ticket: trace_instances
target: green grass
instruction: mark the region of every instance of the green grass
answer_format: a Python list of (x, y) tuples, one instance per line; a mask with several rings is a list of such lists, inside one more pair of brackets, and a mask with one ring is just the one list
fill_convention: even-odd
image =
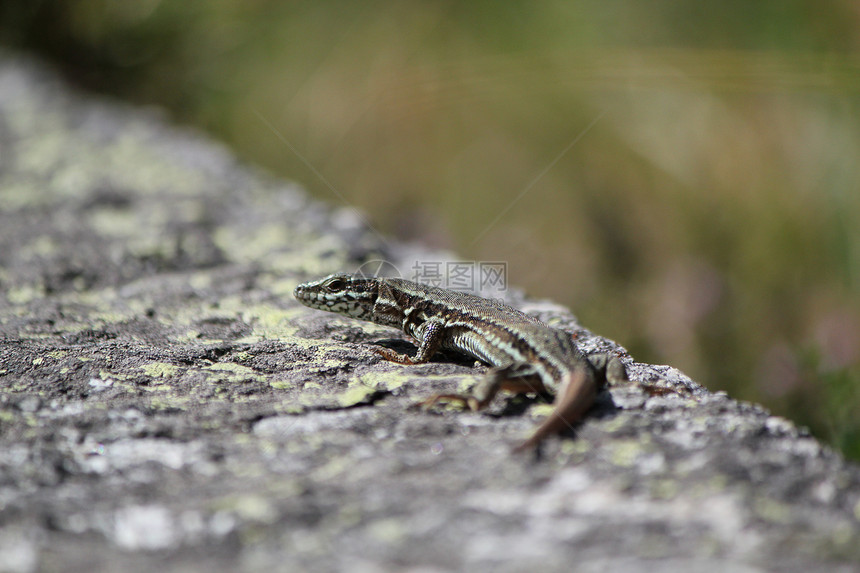
[(454, 249), (465, 258), (509, 262), (509, 282), (571, 306), (587, 326), (626, 345), (638, 360), (676, 364), (707, 386), (762, 403), (804, 425), (854, 459), (860, 459), (860, 150), (860, 17), (848, 4), (784, 1), (702, 3), (684, 2), (273, 2), (147, 0), (138, 2), (89, 1), (73, 3), (11, 1), (2, 9), (4, 42), (45, 54), (81, 84), (134, 101), (164, 105), (179, 121), (198, 125), (229, 143), (241, 156), (301, 182), (324, 200), (359, 206), (382, 232)]

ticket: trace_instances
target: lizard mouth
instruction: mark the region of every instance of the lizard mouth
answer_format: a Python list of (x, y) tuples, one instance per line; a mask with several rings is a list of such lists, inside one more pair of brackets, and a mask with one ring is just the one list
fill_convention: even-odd
[(293, 294), (294, 298), (300, 301), (304, 301), (306, 299), (310, 297), (303, 285), (299, 285), (294, 288)]
[(297, 286), (293, 291), (293, 295), (295, 299), (306, 306), (317, 308), (326, 308), (327, 302), (323, 296), (319, 293), (315, 292), (302, 284)]
[(353, 301), (339, 299), (323, 292), (320, 292), (311, 285), (301, 284), (294, 289), (293, 295), (296, 300), (305, 306), (315, 309), (357, 316), (362, 313), (358, 310), (361, 307)]

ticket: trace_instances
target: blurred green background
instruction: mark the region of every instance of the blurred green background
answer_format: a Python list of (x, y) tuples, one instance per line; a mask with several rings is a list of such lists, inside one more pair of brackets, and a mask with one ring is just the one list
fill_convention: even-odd
[(135, 102), (162, 106), (180, 123), (195, 125), (225, 141), (245, 159), (301, 182), (323, 200), (358, 206), (379, 231), (453, 250), (465, 259), (508, 261), (509, 283), (571, 306), (586, 326), (625, 345), (638, 360), (673, 364), (714, 390), (723, 388), (735, 397), (759, 402), (805, 426), (856, 460), (860, 452), (860, 4), (850, 0), (823, 2), (782, 0), (703, 2), (606, 0), (525, 2), (332, 1), (5, 0), (0, 9), (0, 41), (9, 47), (43, 56), (80, 86)]

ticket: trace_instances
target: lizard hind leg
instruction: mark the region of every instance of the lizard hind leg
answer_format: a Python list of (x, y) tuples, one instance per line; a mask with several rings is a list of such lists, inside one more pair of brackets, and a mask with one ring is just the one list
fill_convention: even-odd
[(419, 403), (424, 408), (429, 408), (441, 402), (447, 402), (460, 403), (468, 407), (473, 411), (478, 411), (487, 407), (499, 391), (503, 390), (515, 393), (547, 393), (533, 366), (527, 363), (515, 363), (507, 366), (491, 369), (485, 378), (474, 387), (471, 394), (438, 394)]

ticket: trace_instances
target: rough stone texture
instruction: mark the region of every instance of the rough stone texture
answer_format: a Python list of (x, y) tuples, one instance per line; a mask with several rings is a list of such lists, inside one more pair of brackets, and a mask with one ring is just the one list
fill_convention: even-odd
[[(0, 571), (450, 571), (854, 571), (860, 564), (860, 471), (788, 421), (771, 416), (763, 408), (707, 392), (673, 368), (628, 363), (634, 383), (605, 392), (576, 435), (549, 441), (540, 459), (510, 456), (509, 447), (528, 434), (547, 407), (525, 397), (499, 397), (487, 414), (408, 409), (420, 397), (474, 383), (481, 373), (468, 362), (442, 359), (412, 368), (381, 362), (364, 344), (384, 339), (408, 349), (397, 332), (300, 307), (290, 296), (296, 283), (380, 257), (407, 268), (411, 260), (441, 255), (384, 242), (348, 210), (332, 210), (309, 200), (296, 186), (255, 173), (203, 137), (170, 127), (157, 113), (77, 95), (35, 64), (3, 55), (0, 63)], [(514, 303), (577, 333), (586, 351), (623, 349), (582, 329), (564, 308), (511, 297)]]

